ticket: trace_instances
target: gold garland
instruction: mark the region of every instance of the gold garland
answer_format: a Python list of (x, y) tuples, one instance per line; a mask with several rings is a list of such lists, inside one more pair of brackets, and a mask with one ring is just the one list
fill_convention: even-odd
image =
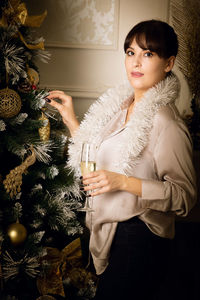
[[(9, 7), (4, 9), (3, 12), (2, 18), (0, 20), (0, 26), (5, 27), (7, 27), (11, 24), (17, 25), (18, 27), (21, 25), (31, 27), (40, 27), (45, 18), (47, 14), (47, 13), (46, 9), (43, 14), (34, 16), (29, 16), (28, 13), (25, 3), (19, 3), (22, 1), (18, 0), (10, 0), (9, 2), (10, 6)], [(22, 35), (18, 30), (18, 34), (21, 40), (25, 45), (28, 49), (40, 49), (44, 50), (44, 42), (41, 42), (37, 44), (27, 44)]]
[(36, 159), (36, 155), (34, 151), (33, 146), (31, 146), (30, 150), (32, 151), (31, 155), (26, 158), (26, 159), (23, 163), (12, 170), (10, 172), (7, 176), (6, 174), (6, 179), (3, 181), (4, 187), (7, 193), (9, 193), (11, 198), (12, 198), (18, 193), (21, 191), (22, 179), (22, 174), (27, 170), (29, 166), (35, 163)]

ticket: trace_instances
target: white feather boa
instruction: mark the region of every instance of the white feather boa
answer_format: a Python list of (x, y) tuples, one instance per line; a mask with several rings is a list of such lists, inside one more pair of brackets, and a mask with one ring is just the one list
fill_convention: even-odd
[[(119, 145), (121, 153), (121, 159), (118, 167), (120, 173), (123, 173), (129, 175), (129, 169), (138, 162), (143, 150), (148, 143), (149, 135), (153, 125), (154, 116), (161, 106), (164, 106), (175, 101), (178, 96), (180, 88), (179, 80), (173, 72), (172, 74), (147, 91), (139, 102), (134, 106), (134, 112), (126, 126), (127, 128), (125, 132), (125, 142), (121, 145)], [(79, 170), (81, 147), (82, 143), (87, 141), (96, 143), (95, 142), (104, 128), (112, 118), (121, 108), (126, 99), (134, 95), (133, 88), (128, 83), (110, 89), (106, 92), (93, 104), (92, 104), (83, 121), (81, 122), (80, 127), (71, 141), (69, 148), (69, 158), (67, 164), (67, 166), (74, 170), (77, 175), (79, 175), (78, 169)]]

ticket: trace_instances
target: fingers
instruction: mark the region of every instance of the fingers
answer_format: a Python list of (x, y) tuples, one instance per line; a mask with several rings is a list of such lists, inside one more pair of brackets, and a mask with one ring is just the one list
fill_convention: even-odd
[(86, 185), (84, 188), (85, 191), (95, 190), (97, 189), (101, 189), (105, 187), (107, 187), (109, 190), (109, 184), (108, 186), (107, 182), (102, 180), (103, 181), (93, 183), (93, 184), (91, 183), (90, 185)]
[(64, 103), (68, 101), (71, 101), (72, 99), (72, 97), (66, 94), (62, 91), (60, 91), (54, 90), (56, 91), (51, 91), (47, 97), (47, 99), (53, 100), (51, 99), (57, 99), (55, 98), (59, 99)]
[(91, 172), (84, 175), (83, 174), (83, 179), (84, 181), (90, 179), (94, 178), (99, 177), (99, 179), (104, 179), (108, 178), (108, 176), (113, 172), (111, 172), (104, 170), (96, 170), (98, 171)]
[(95, 196), (103, 194), (109, 192), (111, 192), (108, 186), (103, 186), (100, 188), (94, 188), (94, 187), (93, 185), (93, 190), (91, 187), (87, 187), (87, 191), (85, 187), (84, 189), (86, 192), (90, 192), (89, 195), (91, 196)]
[(108, 192), (112, 190), (109, 181), (107, 172), (108, 173), (110, 172), (102, 170), (101, 170), (99, 171), (95, 171), (83, 176), (83, 179), (84, 191), (88, 191), (92, 192), (89, 194), (92, 196), (94, 196)]
[(114, 192), (121, 189), (121, 188), (120, 184), (124, 175), (109, 171), (105, 170), (98, 170), (94, 172), (92, 172), (84, 176), (83, 177), (84, 190), (86, 191), (90, 191), (92, 197), (93, 196), (94, 196), (102, 194), (108, 192)]
[(60, 112), (62, 111), (63, 105), (53, 100), (51, 100), (51, 102), (49, 104), (54, 107)]
[(91, 184), (96, 182), (105, 181), (105, 183), (108, 183), (108, 174), (111, 173), (111, 172), (103, 170), (99, 170), (97, 171), (91, 172), (87, 174), (86, 173), (83, 177), (83, 183), (84, 185)]
[(96, 172), (91, 172), (87, 174), (86, 173), (83, 177), (83, 182), (84, 184), (88, 184), (92, 183), (97, 182), (97, 180), (100, 175), (100, 174), (95, 171)]

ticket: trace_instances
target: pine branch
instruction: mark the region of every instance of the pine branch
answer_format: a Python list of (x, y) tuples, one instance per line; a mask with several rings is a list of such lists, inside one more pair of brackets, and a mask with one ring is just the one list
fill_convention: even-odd
[(4, 140), (6, 144), (6, 149), (7, 147), (8, 151), (16, 155), (21, 158), (23, 158), (27, 151), (26, 150), (24, 147), (24, 146), (19, 140), (21, 139), (12, 135), (8, 135), (4, 137)]
[(28, 114), (26, 113), (19, 113), (16, 117), (11, 119), (9, 123), (13, 126), (19, 125), (23, 125), (22, 124), (26, 119), (28, 116)]
[(11, 78), (12, 84), (16, 84), (19, 80), (21, 78), (25, 78), (27, 77), (25, 60), (24, 49), (23, 47), (17, 47), (16, 44), (13, 44), (9, 42), (8, 42), (3, 45), (3, 49), (2, 50), (4, 58), (5, 64), (5, 68), (8, 75), (12, 77)]

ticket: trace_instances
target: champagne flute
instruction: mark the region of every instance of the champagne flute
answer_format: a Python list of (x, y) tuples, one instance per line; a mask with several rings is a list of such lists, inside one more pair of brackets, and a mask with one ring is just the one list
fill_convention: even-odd
[[(85, 175), (96, 170), (95, 153), (95, 148), (94, 144), (87, 143), (83, 143), (82, 145), (81, 158), (80, 166), (81, 168), (81, 173), (83, 177)], [(88, 212), (92, 212), (93, 210), (90, 204), (91, 204), (93, 200), (91, 196), (91, 199), (88, 190), (86, 193), (86, 199), (84, 207), (78, 209), (78, 211)]]

